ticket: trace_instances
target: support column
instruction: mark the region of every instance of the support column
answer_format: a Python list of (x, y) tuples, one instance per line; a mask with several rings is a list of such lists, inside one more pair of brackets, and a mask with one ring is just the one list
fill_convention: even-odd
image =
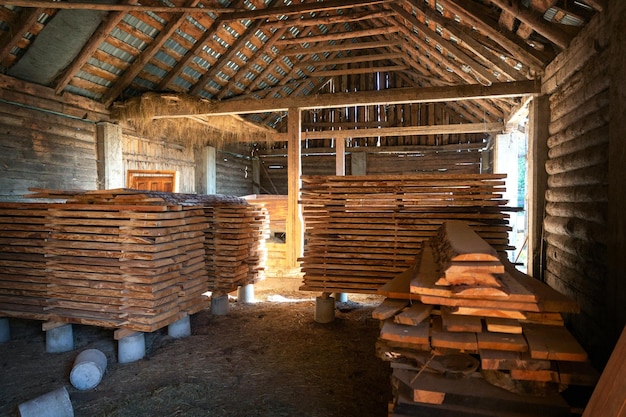
[(229, 311), (229, 299), (227, 294), (213, 294), (211, 298), (211, 313), (214, 315), (227, 315)]
[(120, 126), (109, 122), (101, 122), (97, 124), (97, 139), (98, 161), (97, 165), (98, 177), (98, 185), (99, 189), (113, 189), (126, 187), (126, 182), (123, 159), (123, 143), (122, 130)]
[(168, 336), (175, 338), (182, 338), (187, 337), (191, 335), (191, 331), (190, 316), (188, 315), (184, 315), (186, 316), (180, 319), (175, 322), (168, 325)]
[(316, 301), (315, 312), (314, 320), (319, 323), (329, 323), (333, 321), (335, 317), (335, 298), (331, 297), (328, 293), (324, 293), (323, 295), (316, 297)]
[(216, 157), (217, 159), (215, 148), (212, 146), (205, 146), (202, 155), (202, 161), (206, 178), (204, 186), (206, 190), (206, 194), (217, 194), (217, 170)]
[(607, 337), (611, 346), (616, 343), (626, 323), (626, 279), (624, 279), (624, 256), (626, 249), (626, 195), (624, 191), (624, 167), (626, 167), (626, 142), (624, 135), (626, 128), (626, 83), (624, 75), (624, 68), (626, 68), (626, 43), (623, 38), (626, 30), (626, 3), (622, 0), (609, 0), (607, 13), (610, 26), (607, 31), (610, 35), (610, 59), (609, 68), (610, 86), (609, 90), (610, 100), (608, 191), (608, 240), (607, 244), (608, 252), (608, 272), (605, 286), (606, 314), (605, 321), (607, 328)]
[(46, 342), (46, 353), (59, 353), (71, 351), (74, 349), (74, 343), (72, 326), (71, 324), (52, 322), (47, 322), (42, 325), (42, 329), (46, 332), (45, 338)]
[(260, 163), (260, 159), (257, 157), (253, 157), (251, 161), (252, 165), (252, 193), (255, 194), (259, 194), (261, 193), (260, 186), (260, 169), (261, 171)]
[(544, 256), (542, 240), (543, 221), (545, 206), (545, 195), (548, 177), (545, 167), (548, 156), (548, 149), (547, 142), (549, 135), (548, 127), (550, 118), (550, 111), (549, 98), (546, 94), (535, 98), (530, 102), (529, 117), (528, 154), (528, 166), (527, 183), (529, 200), (528, 215), (528, 254), (529, 258), (528, 267), (528, 274), (542, 281), (543, 275), (543, 266)]
[(118, 363), (129, 363), (137, 361), (141, 359), (145, 356), (145, 334), (142, 332), (135, 332), (118, 340)]
[(286, 225), (287, 263), (290, 268), (298, 268), (299, 264), (298, 259), (303, 255), (303, 221), (301, 212), (301, 208), (298, 202), (300, 193), (301, 185), (301, 112), (299, 108), (290, 108), (288, 112), (288, 209)]
[(246, 284), (248, 285), (243, 285), (238, 287), (238, 294), (237, 301), (240, 303), (254, 303), (255, 301), (254, 290), (254, 285), (252, 284)]
[[(340, 176), (346, 176), (346, 158), (345, 153), (346, 143), (346, 139), (340, 138), (335, 140), (336, 148), (336, 171), (335, 175)], [(348, 295), (345, 293), (337, 293), (335, 294), (337, 302), (348, 302)]]

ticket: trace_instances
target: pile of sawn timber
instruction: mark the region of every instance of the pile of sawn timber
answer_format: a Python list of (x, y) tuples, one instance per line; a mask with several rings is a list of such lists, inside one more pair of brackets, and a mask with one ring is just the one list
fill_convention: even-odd
[(399, 273), (415, 265), (416, 257), (421, 251), (422, 242), (433, 236), (444, 221), (451, 220), (470, 221), (479, 235), (499, 251), (508, 250), (508, 215), (504, 212), (514, 210), (505, 206), (507, 201), (502, 199), (505, 183), (503, 174), (423, 174), (395, 176), (386, 175), (366, 176), (304, 176), (301, 197), (305, 226), (305, 243), (301, 266), (305, 278), (301, 290), (328, 292), (373, 293)]
[(207, 292), (229, 292), (263, 278), (263, 242), (267, 234), (263, 208), (249, 205), (244, 199), (226, 196), (179, 194), (120, 189), (116, 190), (78, 191), (41, 190), (27, 197), (49, 199), (49, 203), (0, 203), (0, 316), (83, 324), (148, 332), (154, 331), (209, 306)]
[(570, 407), (560, 394), (569, 385), (594, 385), (599, 377), (588, 361), (586, 352), (564, 326), (561, 313), (578, 312), (577, 305), (548, 286), (518, 271), (506, 259), (462, 222), (446, 222), (435, 236), (424, 245), (418, 265), (401, 274), (380, 289), (379, 293), (387, 297), (372, 313), (382, 323), (377, 348), (378, 357), (391, 362), (394, 397), (390, 415), (395, 417), (419, 415), (438, 416), (571, 416)]

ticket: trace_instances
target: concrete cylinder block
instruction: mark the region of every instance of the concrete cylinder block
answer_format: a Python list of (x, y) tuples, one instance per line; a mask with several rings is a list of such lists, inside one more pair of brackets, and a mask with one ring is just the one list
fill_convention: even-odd
[(58, 353), (72, 351), (74, 348), (74, 343), (72, 325), (70, 324), (66, 324), (59, 327), (53, 328), (46, 331), (46, 352), (51, 353)]
[(229, 302), (228, 295), (223, 295), (219, 296), (212, 296), (211, 301), (211, 313), (214, 315), (224, 315), (228, 314), (229, 310)]
[(73, 417), (74, 413), (68, 392), (65, 387), (63, 387), (42, 395), (18, 405), (19, 415), (21, 417)]
[(138, 332), (122, 338), (118, 342), (118, 363), (128, 363), (137, 361), (141, 359), (145, 356), (145, 336), (143, 332)]
[(88, 390), (96, 387), (100, 382), (105, 372), (107, 365), (107, 359), (104, 353), (97, 349), (87, 349), (82, 352), (76, 357), (70, 376), (70, 382), (76, 389), (83, 390)]
[(314, 320), (319, 323), (328, 323), (333, 321), (335, 317), (335, 297), (328, 297), (318, 296), (316, 298), (315, 313)]
[(335, 297), (337, 302), (344, 303), (348, 301), (348, 294), (346, 293), (335, 293)]
[(10, 339), (10, 323), (8, 318), (0, 318), (0, 343), (4, 343), (9, 341)]
[(238, 289), (238, 296), (237, 301), (241, 303), (254, 303), (255, 301), (254, 290), (254, 285), (252, 284), (248, 284), (246, 285), (240, 286)]
[(168, 336), (175, 338), (182, 338), (190, 336), (191, 332), (190, 318), (188, 315), (175, 322), (168, 325)]

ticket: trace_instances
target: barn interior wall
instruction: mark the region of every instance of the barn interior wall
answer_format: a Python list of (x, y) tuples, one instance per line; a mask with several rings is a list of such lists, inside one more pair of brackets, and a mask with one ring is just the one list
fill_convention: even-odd
[(0, 201), (15, 201), (20, 200), (29, 193), (29, 188), (72, 189), (97, 189), (96, 148), (96, 126), (94, 122), (74, 117), (66, 116), (44, 109), (25, 106), (10, 102), (0, 101)]
[(577, 301), (582, 311), (568, 318), (568, 324), (598, 365), (606, 359), (612, 345), (607, 327), (610, 314), (607, 308), (607, 276), (608, 214), (608, 152), (610, 115), (608, 66), (609, 58), (605, 22), (597, 19), (573, 42), (566, 54), (556, 59), (548, 69), (544, 87), (550, 94), (549, 101), (550, 114), (547, 139), (548, 157), (545, 167), (547, 172), (546, 202), (543, 225), (545, 250), (544, 279), (548, 284)]

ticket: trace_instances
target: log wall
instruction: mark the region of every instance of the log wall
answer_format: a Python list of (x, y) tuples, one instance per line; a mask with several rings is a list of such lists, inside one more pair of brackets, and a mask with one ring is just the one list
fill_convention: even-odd
[(609, 99), (608, 54), (604, 22), (597, 18), (581, 34), (566, 53), (561, 55), (548, 69), (543, 91), (550, 94), (550, 115), (548, 145), (546, 204), (543, 224), (545, 252), (544, 279), (551, 286), (580, 303), (582, 314), (570, 317), (570, 325), (589, 351), (599, 356), (606, 345), (605, 323), (607, 319), (605, 286), (607, 273), (608, 189)]
[(217, 150), (216, 164), (217, 188), (216, 193), (220, 194), (236, 196), (242, 196), (252, 194), (253, 190), (252, 162), (250, 158), (236, 153), (232, 153), (221, 150)]
[(81, 189), (97, 189), (96, 150), (96, 123), (77, 118), (64, 116), (44, 110), (37, 110), (0, 101), (0, 201), (16, 201), (29, 192), (28, 188)]

